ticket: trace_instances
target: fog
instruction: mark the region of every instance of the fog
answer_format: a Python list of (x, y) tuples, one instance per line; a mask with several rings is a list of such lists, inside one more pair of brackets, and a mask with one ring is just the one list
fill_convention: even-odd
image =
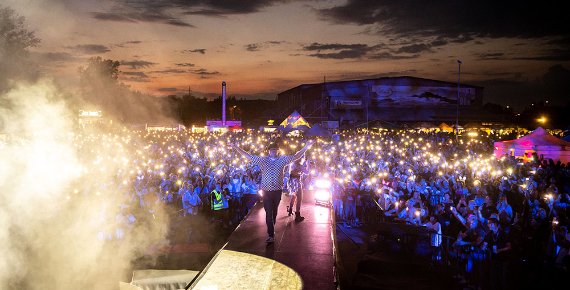
[(137, 141), (132, 139), (133, 148), (124, 146), (125, 142), (114, 142), (117, 137), (110, 133), (107, 126), (105, 131), (92, 130), (88, 133), (77, 128), (77, 112), (71, 108), (64, 93), (51, 81), (43, 80), (35, 83), (20, 82), (12, 84), (12, 88), (0, 96), (0, 129), (3, 139), (0, 143), (0, 245), (3, 253), (0, 262), (0, 289), (113, 289), (118, 287), (118, 281), (128, 281), (132, 261), (142, 256), (150, 246), (168, 243), (165, 237), (169, 222), (157, 203), (153, 209), (154, 213), (129, 218), (129, 214), (138, 211), (127, 199), (132, 198), (132, 179), (127, 169), (135, 154)]
[[(145, 158), (139, 154), (145, 145), (130, 128), (148, 123), (172, 124), (168, 110), (168, 104), (151, 96), (134, 92), (96, 67), (87, 77), (70, 80), (56, 80), (44, 68), (55, 64), (32, 58), (29, 50), (42, 44), (40, 38), (66, 31), (34, 25), (37, 18), (32, 17), (31, 28), (19, 12), (26, 12), (25, 16), (50, 15), (43, 7), (55, 8), (54, 16), (67, 9), (66, 1), (56, 1), (58, 5), (53, 6), (50, 1), (41, 1), (42, 5), (32, 5), (35, 1), (8, 1), (16, 10), (0, 5), (0, 247), (2, 251), (0, 262), (0, 289), (117, 289), (120, 281), (129, 282), (134, 261), (144, 260), (146, 265), (152, 265), (153, 250), (169, 243), (167, 236), (169, 221), (163, 209), (163, 203), (152, 199), (142, 206), (135, 191), (137, 172), (136, 160)], [(79, 110), (101, 111), (103, 117), (94, 120), (96, 124), (81, 125)], [(90, 61), (85, 57), (73, 70), (88, 66)], [(152, 187), (146, 196), (156, 197)]]

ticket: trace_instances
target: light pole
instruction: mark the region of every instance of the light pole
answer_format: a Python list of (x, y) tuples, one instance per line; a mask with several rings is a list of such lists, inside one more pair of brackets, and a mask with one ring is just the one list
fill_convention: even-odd
[(456, 115), (456, 142), (458, 142), (459, 127), (458, 126), (459, 115), (460, 95), (460, 82), (461, 64), (462, 64), (461, 60), (458, 59), (457, 61), (458, 65), (458, 73), (457, 92), (457, 96)]
[(365, 101), (366, 109), (366, 123), (367, 133), (365, 134), (368, 134), (369, 126), (369, 105), (368, 103), (370, 99), (370, 85), (368, 85), (367, 96)]

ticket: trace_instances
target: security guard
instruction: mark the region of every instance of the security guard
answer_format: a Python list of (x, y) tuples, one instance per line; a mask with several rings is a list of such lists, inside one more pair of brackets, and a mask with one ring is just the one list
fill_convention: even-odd
[(218, 211), (224, 209), (223, 199), (222, 197), (222, 193), (218, 192), (218, 190), (214, 189), (211, 193), (211, 209), (214, 211)]

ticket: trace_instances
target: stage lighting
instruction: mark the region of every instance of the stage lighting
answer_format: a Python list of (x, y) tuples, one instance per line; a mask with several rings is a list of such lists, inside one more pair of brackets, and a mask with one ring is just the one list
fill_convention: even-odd
[(331, 187), (331, 183), (330, 180), (326, 179), (317, 179), (315, 182), (315, 186), (316, 188), (325, 189), (329, 189)]
[(321, 178), (314, 181), (313, 187), (315, 190), (315, 203), (327, 206), (331, 206), (332, 202), (331, 181), (329, 179), (325, 179)]

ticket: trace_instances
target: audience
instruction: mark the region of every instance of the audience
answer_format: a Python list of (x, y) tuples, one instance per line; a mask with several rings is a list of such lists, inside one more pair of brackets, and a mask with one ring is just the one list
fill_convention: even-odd
[[(567, 232), (570, 185), (570, 165), (536, 157), (526, 163), (509, 156), (497, 158), (493, 155), (493, 141), (506, 136), (497, 134), (456, 141), (453, 135), (443, 132), (415, 130), (387, 130), (363, 131), (353, 130), (339, 133), (334, 140), (318, 139), (306, 156), (311, 168), (310, 176), (328, 176), (332, 182), (332, 199), (337, 222), (353, 227), (384, 221), (397, 222), (426, 227), (432, 230), (431, 245), (439, 260), (443, 236), (453, 237), (456, 257), (464, 260), (466, 273), (470, 273), (484, 261), (492, 261), (493, 276), (489, 280), (496, 289), (504, 289), (513, 259), (523, 259), (538, 266), (549, 258), (551, 263), (561, 269), (568, 269), (570, 237)], [(235, 225), (244, 217), (258, 199), (260, 177), (258, 169), (226, 147), (231, 141), (254, 154), (265, 154), (264, 145), (277, 137), (259, 132), (197, 134), (185, 131), (167, 132), (140, 132), (129, 132), (132, 138), (115, 138), (123, 146), (133, 148), (133, 158), (116, 173), (117, 187), (128, 196), (131, 204), (123, 205), (119, 219), (124, 225), (115, 237), (120, 238), (128, 234), (128, 225), (137, 222), (137, 216), (142, 213), (151, 214), (158, 203), (166, 204), (171, 214), (190, 219), (198, 215), (214, 219), (210, 205), (210, 194), (215, 188), (227, 194), (229, 213), (221, 222), (226, 225)], [(288, 154), (303, 145), (305, 139), (298, 137), (280, 137), (285, 149), (281, 153)], [(96, 155), (84, 156), (86, 164), (93, 161)], [(377, 209), (382, 212), (381, 218), (373, 214)], [(113, 234), (102, 234), (106, 239)]]

